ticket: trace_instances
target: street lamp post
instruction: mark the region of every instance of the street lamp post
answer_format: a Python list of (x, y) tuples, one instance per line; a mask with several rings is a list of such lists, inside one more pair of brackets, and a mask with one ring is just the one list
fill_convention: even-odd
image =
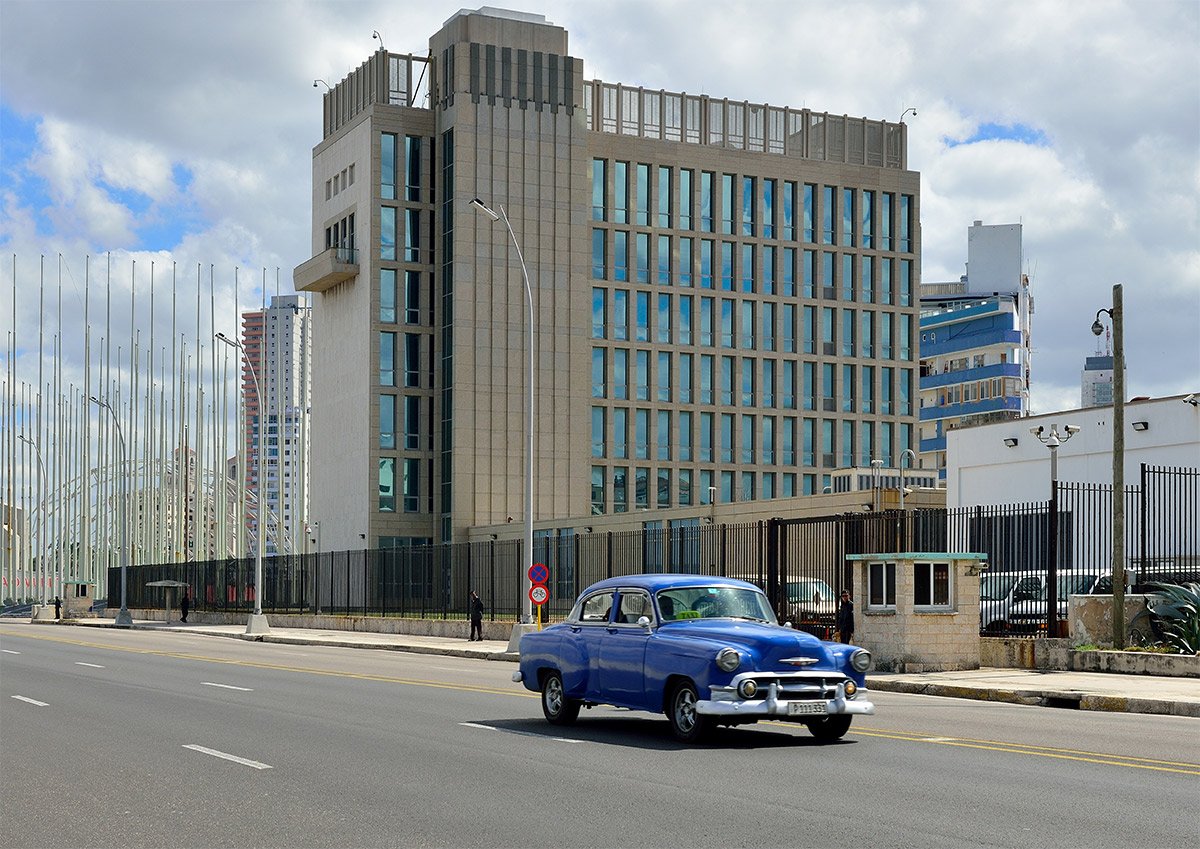
[(872, 468), (872, 511), (877, 512), (880, 510), (879, 495), (881, 481), (880, 480), (883, 463), (883, 459), (873, 459), (869, 462)]
[(1112, 286), (1112, 308), (1098, 310), (1091, 329), (1098, 337), (1104, 329), (1099, 319), (1102, 313), (1108, 313), (1113, 329), (1113, 438), (1112, 461), (1112, 577), (1113, 596), (1112, 639), (1115, 650), (1123, 650), (1126, 644), (1126, 625), (1124, 611), (1126, 573), (1125, 568), (1124, 462), (1124, 393), (1123, 311), (1122, 284)]
[(33, 448), (38, 463), (41, 487), (38, 496), (39, 513), (38, 528), (38, 541), (39, 545), (38, 562), (39, 570), (42, 574), (41, 587), (41, 604), (33, 618), (37, 619), (47, 617), (47, 604), (48, 606), (46, 571), (46, 544), (44, 531), (46, 524), (45, 514), (46, 510), (45, 502), (48, 495), (47, 477), (39, 446), (35, 441), (22, 434), (18, 434), (18, 439), (28, 444)]
[(247, 623), (246, 634), (261, 634), (269, 632), (269, 624), (262, 612), (264, 539), (266, 531), (266, 523), (264, 489), (263, 485), (265, 464), (264, 443), (264, 421), (263, 410), (265, 401), (254, 366), (240, 342), (230, 338), (221, 333), (216, 333), (215, 338), (222, 342), (235, 348), (240, 352), (250, 371), (255, 387), (258, 404), (257, 448), (256, 478), (257, 484), (257, 523), (255, 565), (255, 595), (254, 610)]
[(503, 221), (517, 253), (523, 276), (528, 312), (526, 394), (526, 452), (524, 501), (525, 511), (524, 543), (525, 561), (522, 579), (523, 593), (522, 625), (533, 623), (532, 602), (529, 592), (531, 588), (529, 572), (533, 564), (533, 508), (534, 408), (534, 335), (535, 331), (533, 298), (529, 278), (522, 251), (503, 206), (498, 205), (499, 215), (480, 200), (477, 196), (469, 203), (493, 221)]
[(121, 569), (121, 607), (115, 619), (116, 626), (132, 627), (132, 618), (127, 606), (127, 566), (132, 557), (132, 553), (129, 547), (128, 506), (127, 475), (129, 471), (126, 462), (126, 448), (119, 420), (109, 403), (94, 396), (90, 396), (91, 401), (107, 410), (113, 420), (118, 439), (121, 489), (120, 493), (121, 507), (121, 550), (122, 554)]
[(1081, 430), (1079, 426), (1066, 424), (1061, 434), (1056, 425), (1052, 425), (1047, 433), (1041, 425), (1030, 428), (1030, 433), (1049, 448), (1051, 455), (1050, 478), (1050, 495), (1048, 525), (1048, 543), (1046, 549), (1046, 581), (1047, 637), (1054, 637), (1057, 631), (1058, 597), (1057, 587), (1058, 509), (1057, 484), (1058, 480), (1057, 451), (1059, 447)]

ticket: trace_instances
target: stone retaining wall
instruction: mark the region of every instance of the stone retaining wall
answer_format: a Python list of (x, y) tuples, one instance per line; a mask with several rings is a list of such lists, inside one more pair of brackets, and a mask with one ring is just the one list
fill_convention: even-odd
[[(465, 620), (417, 619), (389, 617), (268, 613), (267, 618), (269, 624), (283, 628), (296, 628), (333, 631), (348, 631), (365, 633), (406, 634), (467, 639), (470, 632), (469, 622)], [(226, 612), (190, 611), (188, 624), (233, 625), (246, 623), (249, 612)], [(486, 621), (482, 622), (484, 639), (508, 641), (514, 625), (511, 621)], [(131, 609), (132, 618), (153, 621), (165, 621), (166, 615), (162, 608)], [(175, 609), (171, 614), (171, 621), (178, 622), (179, 614)]]
[(1173, 677), (1200, 677), (1200, 655), (1187, 656), (1147, 652), (1100, 650), (1074, 650), (1069, 639), (1023, 638), (1004, 638), (982, 637), (981, 642), (981, 665), (992, 667), (1139, 674)]

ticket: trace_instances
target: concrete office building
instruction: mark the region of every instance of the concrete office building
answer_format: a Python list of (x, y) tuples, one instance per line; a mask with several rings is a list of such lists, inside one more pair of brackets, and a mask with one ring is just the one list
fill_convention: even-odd
[[(315, 293), (312, 511), (327, 550), (462, 540), (473, 526), (519, 527), (524, 508), (526, 361), (533, 344), (536, 395), (533, 512), (539, 530), (565, 528), (625, 512), (653, 522), (653, 512), (705, 507), (713, 496), (723, 503), (821, 493), (834, 469), (880, 460), (893, 467), (915, 436), (917, 286), (920, 249), (919, 174), (907, 170), (905, 127), (899, 124), (588, 80), (581, 59), (569, 55), (566, 31), (540, 16), (485, 8), (457, 13), (430, 39), (428, 56), (378, 52), (324, 95), (323, 138), (313, 151), (313, 258), (294, 271), (297, 290)], [(527, 270), (535, 319), (530, 340), (522, 263), (507, 229), (470, 204), (475, 197), (509, 218)]]
[[(308, 477), (309, 453), (308, 412), (311, 383), (312, 309), (300, 295), (273, 296), (267, 309), (243, 312), (241, 339), (245, 355), (242, 362), (242, 390), (245, 401), (244, 426), (246, 465), (244, 479), (245, 490), (256, 498), (259, 491), (258, 431), (261, 406), (265, 405), (267, 413), (263, 491), (269, 519), (265, 545), (266, 554), (304, 551), (303, 525), (308, 507)], [(248, 505), (246, 520), (249, 533), (244, 552), (253, 555), (257, 530), (257, 509)], [(265, 402), (261, 404), (253, 378), (257, 377)], [(254, 362), (253, 375), (248, 363)], [(235, 465), (232, 477), (237, 478)]]
[(1020, 224), (986, 225), (976, 220), (968, 230), (967, 271), (957, 282), (921, 284), (920, 351), (920, 466), (937, 471), (941, 482), (945, 483), (947, 432), (956, 428), (1022, 417), (1028, 414), (1031, 371), (1031, 323), (1034, 306), (1028, 278), (1022, 271), (1022, 232)]

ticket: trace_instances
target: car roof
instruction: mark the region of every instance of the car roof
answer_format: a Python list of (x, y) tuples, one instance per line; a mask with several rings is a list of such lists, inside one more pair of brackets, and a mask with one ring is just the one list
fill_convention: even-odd
[(662, 589), (703, 586), (724, 586), (760, 590), (758, 586), (749, 582), (725, 577), (688, 574), (657, 574), (638, 574), (609, 578), (593, 584), (583, 592), (588, 593), (598, 590), (622, 587), (636, 587), (656, 592)]

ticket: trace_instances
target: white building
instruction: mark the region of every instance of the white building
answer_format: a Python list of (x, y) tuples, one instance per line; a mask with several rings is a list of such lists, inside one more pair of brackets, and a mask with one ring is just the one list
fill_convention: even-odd
[[(1028, 502), (1048, 499), (1050, 490), (1050, 450), (1029, 429), (1056, 426), (1060, 434), (1068, 424), (1080, 429), (1057, 449), (1058, 480), (1071, 482), (1109, 484), (1112, 480), (1112, 406), (1058, 412), (948, 431), (947, 450), (947, 507), (957, 507)], [(1127, 486), (1138, 483), (1141, 463), (1164, 466), (1200, 467), (1200, 407), (1181, 396), (1129, 402), (1125, 405), (1125, 450), (1124, 477)]]
[(1111, 405), (1113, 401), (1113, 370), (1114, 358), (1109, 354), (1092, 356), (1086, 358), (1081, 380), (1081, 407), (1086, 408)]

